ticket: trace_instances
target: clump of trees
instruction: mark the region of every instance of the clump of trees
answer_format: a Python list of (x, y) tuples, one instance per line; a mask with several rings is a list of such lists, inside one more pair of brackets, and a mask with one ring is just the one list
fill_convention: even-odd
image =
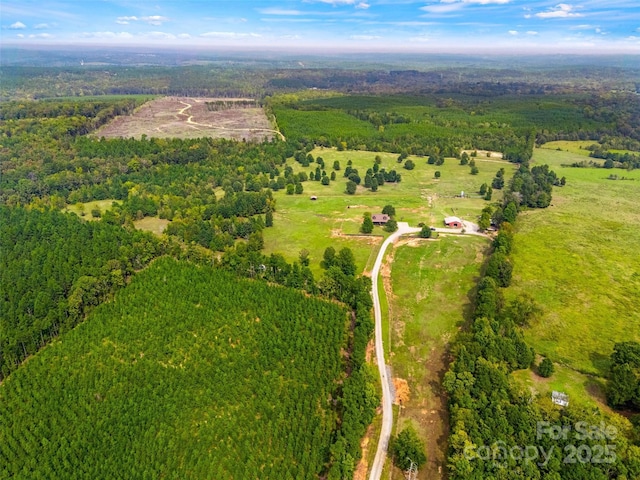
[(363, 222), (361, 226), (360, 231), (363, 233), (368, 234), (372, 233), (374, 226), (370, 212), (366, 212), (363, 217)]
[(640, 343), (632, 341), (615, 343), (613, 352), (611, 355), (611, 363), (607, 388), (607, 399), (609, 404), (615, 408), (632, 408), (640, 412)]
[(426, 462), (425, 446), (418, 436), (416, 431), (411, 425), (404, 429), (396, 436), (391, 439), (389, 448), (394, 465), (404, 471), (410, 470), (413, 463), (417, 469), (423, 466)]
[(553, 375), (555, 369), (552, 361), (548, 358), (544, 358), (540, 363), (537, 370), (538, 374), (542, 377), (547, 378)]

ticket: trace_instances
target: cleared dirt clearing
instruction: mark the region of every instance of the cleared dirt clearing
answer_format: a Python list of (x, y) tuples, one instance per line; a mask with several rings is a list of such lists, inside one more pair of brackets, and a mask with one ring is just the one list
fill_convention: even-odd
[(275, 135), (281, 137), (280, 133), (273, 130), (262, 108), (256, 106), (253, 99), (239, 98), (205, 98), (183, 97), (163, 97), (149, 102), (140, 107), (133, 115), (118, 117), (95, 132), (95, 137), (116, 138), (139, 138), (143, 136), (161, 138), (194, 138), (205, 137), (253, 140), (262, 140), (266, 137), (270, 139)]

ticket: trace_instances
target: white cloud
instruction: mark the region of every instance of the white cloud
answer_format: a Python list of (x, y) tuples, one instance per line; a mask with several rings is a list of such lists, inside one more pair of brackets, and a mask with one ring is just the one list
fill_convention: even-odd
[(261, 35), (254, 33), (227, 32), (217, 32), (207, 32), (200, 35), (200, 37), (211, 38), (228, 38), (232, 39), (241, 38), (257, 38), (261, 37)]
[(96, 32), (85, 32), (81, 33), (81, 37), (86, 38), (111, 39), (129, 39), (134, 38), (132, 34), (128, 32), (123, 32), (101, 31)]
[(597, 28), (595, 26), (587, 24), (583, 24), (579, 25), (575, 25), (568, 28), (571, 30), (591, 30)]
[(17, 21), (9, 26), (10, 29), (15, 30), (25, 29), (26, 27), (27, 26), (23, 23), (19, 21)]
[(538, 32), (536, 31), (527, 31), (526, 34), (529, 35), (533, 36), (538, 35)]
[(368, 41), (378, 39), (382, 38), (380, 36), (370, 35), (351, 35), (350, 38), (356, 40), (364, 40)]
[(19, 38), (25, 38), (25, 35), (23, 34), (17, 34), (16, 37)]
[(50, 28), (50, 25), (46, 23), (42, 23), (35, 25), (34, 29), (46, 29)]
[(158, 26), (169, 20), (167, 17), (155, 15), (156, 16), (149, 16), (141, 17), (141, 20), (151, 25)]
[(127, 25), (131, 22), (135, 22), (140, 21), (147, 23), (154, 26), (159, 26), (168, 21), (169, 19), (163, 16), (153, 15), (155, 16), (145, 16), (141, 17), (133, 16), (125, 16), (117, 17), (116, 23), (122, 25)]
[(518, 31), (514, 30), (509, 30), (508, 33), (513, 36), (517, 36), (519, 33)]
[(363, 2), (358, 3), (356, 6), (357, 9), (366, 9), (370, 8), (370, 4), (367, 3), (363, 1)]
[(545, 19), (548, 18), (561, 18), (576, 17), (580, 17), (583, 15), (578, 13), (573, 12), (574, 8), (573, 6), (568, 4), (561, 3), (544, 12), (540, 12), (535, 14), (536, 17)]
[(429, 13), (440, 14), (444, 13), (448, 13), (460, 10), (464, 5), (461, 1), (456, 3), (435, 4), (422, 7), (420, 9)]
[(187, 39), (191, 38), (191, 36), (190, 34), (182, 33), (184, 34), (179, 34), (177, 37), (181, 39)]
[(268, 7), (270, 8), (259, 9), (258, 11), (263, 14), (270, 15), (293, 16), (298, 16), (304, 14), (300, 10), (288, 9), (284, 9), (276, 7)]
[(41, 39), (46, 39), (53, 38), (53, 35), (46, 33), (42, 33), (40, 34), (33, 34), (29, 35), (29, 38), (34, 39), (38, 38)]
[(138, 21), (138, 18), (135, 16), (123, 16), (117, 18), (116, 23), (123, 25), (127, 25), (128, 24), (132, 21)]
[(504, 4), (508, 4), (512, 0), (440, 0), (440, 3), (431, 4), (421, 7), (421, 10), (431, 13), (440, 14), (453, 12), (461, 9), (466, 5), (481, 5)]
[(147, 38), (162, 39), (176, 39), (176, 36), (172, 34), (164, 32), (156, 31), (151, 31), (153, 32), (148, 32), (142, 35)]

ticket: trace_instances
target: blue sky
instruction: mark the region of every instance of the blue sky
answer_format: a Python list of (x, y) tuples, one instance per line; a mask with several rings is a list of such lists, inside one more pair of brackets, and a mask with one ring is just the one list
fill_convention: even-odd
[(329, 53), (336, 51), (498, 52), (610, 53), (640, 53), (640, 0), (587, 0), (562, 2), (534, 0), (278, 0), (274, 1), (162, 0), (0, 0), (0, 39), (3, 44), (143, 45), (181, 47), (288, 48)]

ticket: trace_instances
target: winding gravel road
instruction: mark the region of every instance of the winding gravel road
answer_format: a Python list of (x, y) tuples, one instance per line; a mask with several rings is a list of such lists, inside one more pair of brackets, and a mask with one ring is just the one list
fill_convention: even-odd
[(369, 479), (374, 480), (380, 479), (386, 456), (393, 423), (392, 400), (390, 390), (390, 378), (388, 378), (384, 356), (384, 352), (382, 338), (382, 321), (381, 310), (378, 292), (378, 278), (381, 266), (387, 247), (403, 234), (420, 232), (420, 228), (409, 227), (408, 223), (404, 222), (398, 222), (398, 230), (391, 235), (385, 240), (380, 249), (371, 273), (372, 283), (372, 294), (374, 307), (375, 321), (375, 347), (376, 355), (382, 387), (382, 407), (383, 411), (382, 420), (382, 426), (375, 458), (371, 467)]

